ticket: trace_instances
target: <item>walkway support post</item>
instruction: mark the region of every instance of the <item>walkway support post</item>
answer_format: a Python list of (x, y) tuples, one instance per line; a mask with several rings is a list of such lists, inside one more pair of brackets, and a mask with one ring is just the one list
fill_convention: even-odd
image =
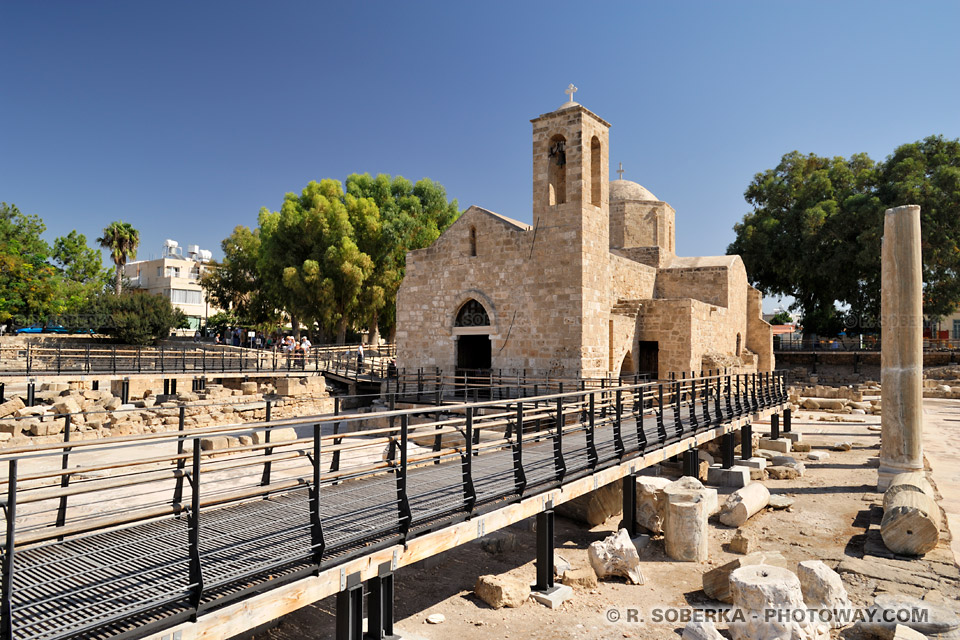
[(741, 428), (741, 459), (747, 460), (753, 457), (752, 430), (752, 424), (748, 423)]
[(790, 408), (786, 408), (783, 413), (783, 429), (784, 433), (790, 433), (792, 429), (792, 411)]
[(537, 552), (536, 563), (537, 581), (533, 591), (545, 591), (554, 587), (554, 512), (551, 507), (545, 511), (538, 513), (536, 519)]
[(698, 449), (694, 448), (690, 448), (684, 452), (682, 457), (683, 471), (683, 475), (691, 477), (698, 478), (699, 456)]
[(776, 440), (780, 438), (780, 427), (779, 414), (775, 413), (770, 416), (771, 422), (771, 439)]
[(336, 609), (336, 640), (362, 640), (363, 610), (363, 584), (360, 579), (360, 572), (346, 576), (346, 588), (337, 594)]
[(622, 480), (622, 520), (619, 528), (626, 528), (629, 534), (632, 539), (638, 535), (638, 527), (636, 515), (636, 478), (634, 474), (628, 474)]
[(394, 575), (390, 569), (390, 562), (385, 562), (378, 567), (378, 575), (368, 580), (367, 585), (368, 599), (367, 604), (368, 622), (366, 639), (371, 640), (399, 640), (400, 636), (394, 634), (393, 626), (394, 622)]
[(721, 446), (722, 468), (727, 469), (731, 468), (734, 464), (735, 458), (735, 442), (733, 432), (728, 432), (721, 436)]

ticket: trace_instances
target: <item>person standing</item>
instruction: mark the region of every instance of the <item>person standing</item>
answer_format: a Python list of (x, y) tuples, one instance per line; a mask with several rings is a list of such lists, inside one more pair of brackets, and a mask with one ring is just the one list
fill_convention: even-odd
[(358, 347), (357, 356), (357, 363), (358, 373), (362, 373), (363, 371), (364, 351), (362, 341)]

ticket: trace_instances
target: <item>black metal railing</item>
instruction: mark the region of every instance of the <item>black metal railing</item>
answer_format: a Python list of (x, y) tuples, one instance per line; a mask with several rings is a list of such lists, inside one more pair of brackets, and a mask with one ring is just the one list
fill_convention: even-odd
[[(268, 402), (263, 421), (198, 428), (187, 425), (189, 407), (163, 407), (157, 417), (177, 417), (177, 431), (93, 440), (83, 438), (83, 414), (65, 415), (62, 441), (8, 449), (0, 454), (6, 523), (0, 567), (0, 637), (7, 639), (56, 640), (89, 636), (110, 637), (132, 627), (159, 629), (231, 601), (483, 512), (511, 499), (542, 492), (730, 422), (785, 404), (787, 385), (781, 372), (687, 377), (634, 384), (588, 383), (526, 395), (522, 384), (516, 397), (465, 403), (446, 403), (373, 413), (341, 413), (339, 403), (334, 415), (273, 419)], [(397, 387), (386, 398), (392, 408), (403, 396)]]

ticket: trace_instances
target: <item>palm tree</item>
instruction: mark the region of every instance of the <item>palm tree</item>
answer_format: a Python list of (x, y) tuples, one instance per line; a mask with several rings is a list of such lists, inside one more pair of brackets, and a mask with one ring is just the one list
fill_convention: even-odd
[(119, 296), (121, 292), (123, 266), (127, 263), (127, 258), (136, 258), (136, 251), (139, 244), (139, 233), (131, 224), (116, 220), (103, 230), (103, 236), (97, 239), (100, 246), (110, 251), (110, 256), (116, 266), (115, 293)]

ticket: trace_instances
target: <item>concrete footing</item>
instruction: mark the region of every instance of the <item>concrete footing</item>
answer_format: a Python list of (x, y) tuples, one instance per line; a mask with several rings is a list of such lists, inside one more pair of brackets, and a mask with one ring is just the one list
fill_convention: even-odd
[(761, 438), (759, 442), (759, 448), (782, 453), (787, 453), (791, 452), (792, 442), (790, 439), (784, 438), (775, 439), (765, 438)]
[(741, 459), (738, 463), (739, 466), (747, 467), (753, 469), (765, 469), (768, 464), (768, 460), (764, 458), (760, 457), (752, 457), (748, 459)]
[(556, 609), (564, 602), (573, 596), (573, 591), (571, 587), (566, 585), (556, 585), (544, 591), (532, 591), (530, 597), (537, 602), (551, 609)]
[(750, 483), (750, 467), (738, 465), (735, 465), (729, 468), (724, 468), (720, 465), (713, 465), (708, 470), (708, 483), (710, 484), (727, 487), (738, 488), (743, 487)]

